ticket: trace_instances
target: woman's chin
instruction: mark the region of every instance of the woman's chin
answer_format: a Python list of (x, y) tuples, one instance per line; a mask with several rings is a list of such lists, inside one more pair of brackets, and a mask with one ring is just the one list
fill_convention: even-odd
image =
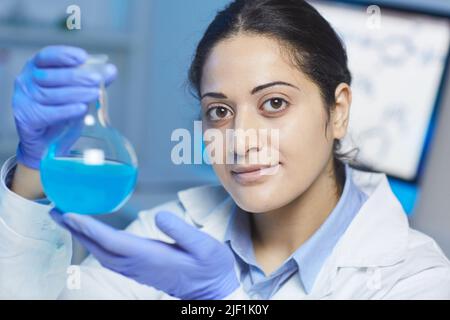
[(231, 193), (233, 199), (240, 208), (248, 212), (255, 213), (261, 213), (273, 210), (280, 208), (283, 204), (281, 199), (279, 193), (273, 193), (261, 186), (259, 187), (247, 188), (243, 190), (236, 190)]

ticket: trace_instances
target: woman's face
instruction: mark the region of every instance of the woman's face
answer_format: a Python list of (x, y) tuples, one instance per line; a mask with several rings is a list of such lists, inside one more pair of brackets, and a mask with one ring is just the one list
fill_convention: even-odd
[[(204, 133), (209, 129), (218, 129), (223, 135), (223, 144), (221, 160), (214, 159), (213, 167), (222, 184), (241, 208), (249, 212), (264, 212), (281, 208), (301, 195), (325, 169), (332, 159), (333, 139), (342, 137), (345, 133), (345, 128), (339, 128), (339, 117), (332, 112), (328, 126), (326, 126), (327, 116), (318, 86), (296, 67), (290, 63), (288, 57), (275, 40), (262, 36), (240, 34), (216, 44), (203, 67), (201, 87), (202, 120)], [(266, 129), (267, 135), (259, 135), (257, 140), (248, 138), (248, 128), (260, 133)], [(255, 171), (255, 158), (257, 166), (263, 166), (267, 169)], [(211, 142), (205, 141), (206, 148), (210, 148), (210, 143), (216, 143), (219, 139)], [(227, 129), (234, 129), (234, 135), (226, 134)], [(275, 82), (284, 82), (274, 85), (265, 85)], [(264, 152), (267, 156), (259, 156)]]

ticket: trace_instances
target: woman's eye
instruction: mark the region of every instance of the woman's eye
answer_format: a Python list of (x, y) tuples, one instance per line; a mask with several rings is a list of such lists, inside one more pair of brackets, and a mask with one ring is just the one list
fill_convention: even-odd
[(225, 107), (221, 106), (217, 106), (210, 108), (206, 113), (208, 117), (208, 120), (213, 121), (219, 121), (227, 118), (232, 115), (232, 111)]
[(264, 102), (264, 103), (262, 107), (263, 110), (269, 113), (274, 113), (279, 112), (283, 110), (288, 106), (288, 102), (284, 99), (280, 98), (272, 98)]

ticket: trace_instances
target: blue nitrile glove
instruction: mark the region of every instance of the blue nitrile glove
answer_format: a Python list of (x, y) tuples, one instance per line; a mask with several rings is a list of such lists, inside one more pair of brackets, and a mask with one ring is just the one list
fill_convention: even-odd
[[(84, 63), (88, 56), (83, 49), (65, 46), (50, 46), (43, 49), (27, 62), (21, 73), (16, 79), (13, 97), (13, 110), (16, 126), (20, 141), (17, 150), (17, 159), (19, 163), (38, 170), (42, 154), (51, 140), (60, 133), (66, 122), (75, 118), (83, 116), (87, 110), (87, 103), (97, 99), (99, 92), (99, 86), (102, 76), (91, 71), (83, 70), (77, 67)], [(104, 80), (107, 85), (114, 80), (117, 72), (114, 65), (108, 65), (108, 72)]]
[(115, 229), (88, 216), (70, 213), (62, 214), (56, 209), (52, 209), (51, 215), (56, 222), (70, 231), (97, 259), (103, 266), (143, 284), (149, 285), (170, 295), (182, 299), (222, 299), (232, 293), (240, 286), (234, 270), (234, 256), (227, 246), (173, 214), (164, 210), (156, 214), (155, 221), (158, 228), (174, 240), (174, 244), (152, 239), (139, 237), (125, 231)]

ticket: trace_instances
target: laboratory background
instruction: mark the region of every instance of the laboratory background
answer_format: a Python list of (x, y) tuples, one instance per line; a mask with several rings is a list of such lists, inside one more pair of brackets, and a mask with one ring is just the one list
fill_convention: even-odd
[[(187, 73), (197, 42), (217, 11), (227, 4), (229, 0), (149, 0), (0, 0), (0, 163), (16, 153), (17, 140), (11, 108), (11, 102), (14, 80), (27, 59), (44, 46), (58, 44), (79, 46), (91, 53), (105, 53), (118, 68), (119, 76), (108, 89), (110, 122), (129, 139), (136, 151), (139, 164), (138, 182), (134, 193), (125, 206), (115, 213), (97, 217), (117, 228), (123, 228), (134, 219), (139, 211), (176, 198), (177, 191), (197, 185), (219, 183), (211, 167), (206, 164), (176, 165), (171, 161), (171, 152), (176, 142), (171, 141), (172, 132), (181, 127), (192, 132), (192, 153), (197, 148), (202, 149), (201, 137), (194, 136), (194, 120), (198, 119), (199, 105), (190, 93), (187, 84)], [(317, 8), (332, 25), (345, 43), (349, 57), (349, 66), (353, 76), (353, 99), (349, 133), (344, 142), (343, 149), (359, 148), (355, 158), (366, 167), (385, 172), (413, 227), (432, 236), (450, 257), (450, 96), (449, 59), (450, 37), (450, 0), (382, 0), (374, 1), (358, 0), (308, 1)], [(80, 29), (68, 30), (67, 23), (71, 4), (80, 7)], [(85, 257), (86, 251), (75, 242), (73, 262), (78, 263)]]

